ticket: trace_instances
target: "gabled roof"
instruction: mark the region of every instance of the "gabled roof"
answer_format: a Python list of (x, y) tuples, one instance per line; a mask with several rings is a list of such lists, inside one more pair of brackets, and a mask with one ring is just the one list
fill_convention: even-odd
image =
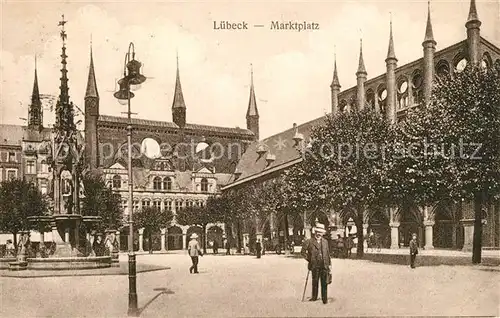
[[(232, 181), (241, 181), (247, 178), (268, 170), (274, 169), (278, 169), (282, 166), (301, 157), (301, 145), (296, 145), (294, 138), (296, 132), (303, 135), (303, 142), (305, 146), (310, 140), (310, 136), (312, 127), (324, 124), (325, 116), (321, 117), (300, 125), (296, 128), (291, 128), (275, 135), (269, 137), (260, 141), (256, 141), (249, 145), (238, 164), (236, 170), (241, 173), (237, 180)], [(269, 153), (274, 156), (274, 161), (269, 163), (266, 159)], [(257, 153), (258, 148), (262, 148), (262, 146), (267, 150), (262, 154)]]

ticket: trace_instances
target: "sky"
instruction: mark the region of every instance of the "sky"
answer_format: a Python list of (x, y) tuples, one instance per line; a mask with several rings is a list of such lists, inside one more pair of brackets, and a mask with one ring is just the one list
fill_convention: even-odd
[[(40, 94), (57, 96), (59, 89), (61, 42), (58, 24), (63, 13), (66, 19), (68, 72), (71, 100), (83, 110), (85, 89), (87, 82), (91, 42), (100, 101), (100, 114), (123, 116), (126, 109), (115, 100), (112, 93), (117, 89), (116, 81), (122, 77), (124, 58), (130, 42), (135, 43), (136, 59), (143, 63), (143, 72), (147, 79), (132, 101), (132, 110), (137, 118), (172, 121), (171, 108), (174, 90), (177, 52), (179, 56), (180, 76), (187, 109), (187, 121), (191, 123), (244, 128), (249, 96), (250, 63), (253, 67), (255, 89), (260, 118), (260, 136), (266, 137), (323, 115), (331, 109), (330, 88), (335, 54), (342, 91), (355, 85), (360, 39), (363, 38), (363, 54), (369, 79), (384, 73), (389, 35), (389, 22), (392, 15), (395, 50), (400, 66), (421, 57), (427, 14), (427, 1), (327, 1), (291, 2), (253, 1), (249, 2), (193, 1), (178, 2), (154, 1), (99, 1), (93, 2), (71, 1), (13, 1), (3, 0), (0, 5), (1, 17), (0, 94), (0, 124), (25, 124), (33, 83), (36, 55)], [(465, 24), (469, 8), (469, 0), (441, 1), (432, 0), (430, 6), (434, 34), (438, 51), (466, 38)], [(477, 0), (477, 11), (482, 22), (481, 35), (500, 47), (500, 0)], [(272, 21), (290, 21), (319, 23), (319, 30), (301, 31), (269, 29)], [(214, 30), (214, 21), (248, 22), (249, 30)], [(47, 100), (43, 123), (48, 126), (55, 121)], [(254, 24), (263, 24), (264, 28), (254, 28)]]

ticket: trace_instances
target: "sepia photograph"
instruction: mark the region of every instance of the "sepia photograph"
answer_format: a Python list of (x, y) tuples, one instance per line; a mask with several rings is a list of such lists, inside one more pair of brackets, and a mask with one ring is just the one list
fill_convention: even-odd
[(410, 0), (252, 1), (86, 0), (1, 0), (0, 13), (0, 317), (118, 317), (500, 317), (500, 0)]

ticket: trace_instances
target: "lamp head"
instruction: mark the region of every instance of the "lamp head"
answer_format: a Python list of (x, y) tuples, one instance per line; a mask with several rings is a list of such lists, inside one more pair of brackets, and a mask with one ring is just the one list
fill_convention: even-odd
[(114, 97), (118, 99), (119, 104), (125, 105), (128, 103), (128, 99), (134, 97), (133, 93), (129, 91), (129, 89), (127, 81), (124, 77), (123, 79), (119, 80), (118, 83), (120, 87), (119, 91), (118, 91), (114, 93)]
[(128, 75), (129, 84), (132, 86), (135, 85), (139, 85), (146, 81), (146, 77), (140, 73), (140, 69), (142, 65), (139, 61), (133, 59), (127, 63)]

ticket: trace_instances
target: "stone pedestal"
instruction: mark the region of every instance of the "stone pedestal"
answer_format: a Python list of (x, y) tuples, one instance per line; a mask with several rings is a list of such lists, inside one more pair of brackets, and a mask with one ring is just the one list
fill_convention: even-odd
[(466, 252), (472, 251), (473, 247), (473, 243), (474, 223), (474, 219), (463, 219), (459, 222), (463, 225), (464, 229), (464, 244), (462, 250), (463, 251), (468, 251)]
[(433, 243), (433, 227), (435, 223), (434, 221), (424, 221), (425, 231), (425, 244), (424, 248), (427, 250), (433, 249), (434, 248)]
[(143, 245), (143, 240), (144, 228), (142, 228), (138, 230), (139, 234), (139, 252), (144, 252)]
[(399, 229), (400, 223), (397, 223), (395, 222), (390, 224), (391, 230), (391, 243), (390, 248), (393, 249), (398, 249), (399, 247)]
[(167, 230), (168, 229), (165, 228), (161, 229), (161, 250), (159, 251), (164, 252), (166, 252), (167, 251), (165, 247), (165, 238), (167, 234)]

